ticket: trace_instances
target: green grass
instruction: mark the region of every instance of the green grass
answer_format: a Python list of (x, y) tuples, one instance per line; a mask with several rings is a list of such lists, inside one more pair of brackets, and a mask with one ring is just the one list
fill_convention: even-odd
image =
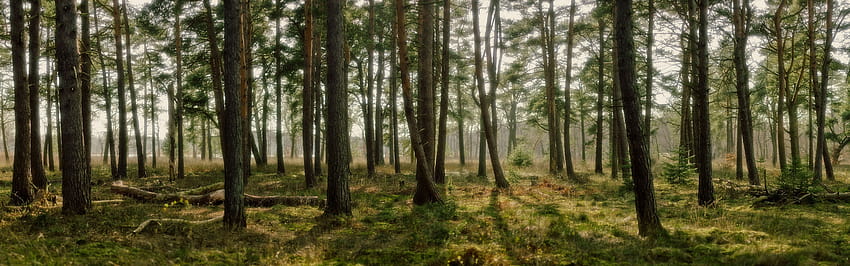
[[(506, 191), (495, 190), (492, 180), (474, 177), (474, 164), (464, 168), (451, 164), (449, 183), (441, 188), (447, 203), (441, 205), (413, 206), (410, 199), (416, 186), (412, 176), (383, 174), (373, 179), (365, 179), (363, 169), (356, 169), (351, 182), (354, 216), (342, 219), (319, 218), (323, 211), (313, 207), (294, 207), (248, 208), (248, 229), (237, 233), (224, 232), (220, 223), (197, 225), (175, 224), (153, 225), (142, 233), (133, 235), (131, 231), (141, 222), (150, 218), (176, 218), (203, 220), (223, 214), (222, 207), (147, 204), (128, 199), (122, 202), (97, 204), (86, 216), (62, 216), (58, 206), (48, 202), (26, 209), (0, 211), (0, 264), (192, 264), (352, 264), (379, 265), (540, 264), (615, 265), (622, 264), (797, 265), (850, 263), (850, 206), (842, 203), (822, 203), (756, 208), (750, 206), (754, 198), (732, 191), (717, 190), (718, 204), (713, 208), (697, 207), (695, 185), (671, 185), (656, 178), (657, 201), (662, 223), (670, 234), (654, 239), (638, 237), (632, 192), (621, 190), (622, 182), (603, 176), (586, 174), (577, 181), (567, 181), (528, 169), (510, 169), (512, 188)], [(278, 178), (273, 167), (255, 169), (245, 192), (260, 195), (316, 195), (324, 198), (324, 188), (305, 190), (298, 165), (288, 165), (289, 174)], [(154, 170), (155, 177), (127, 180), (131, 185), (169, 191), (187, 189), (222, 181), (220, 165), (199, 164), (190, 166), (187, 178), (169, 184), (162, 168)], [(105, 171), (97, 168), (93, 190), (94, 200), (122, 198), (109, 192), (109, 181)], [(8, 168), (0, 172), (0, 195), (9, 195), (11, 174)], [(846, 172), (831, 186), (846, 192)], [(51, 191), (59, 191), (59, 175), (51, 174)], [(391, 173), (391, 168), (378, 168), (383, 173)]]

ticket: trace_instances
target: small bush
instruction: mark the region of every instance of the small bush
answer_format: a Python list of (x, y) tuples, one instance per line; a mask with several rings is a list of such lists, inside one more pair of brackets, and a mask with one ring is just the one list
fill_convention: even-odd
[(522, 168), (529, 167), (533, 165), (532, 157), (529, 152), (521, 148), (515, 148), (509, 155), (508, 159), (509, 163), (513, 166)]
[(666, 162), (662, 165), (663, 169), (661, 176), (665, 178), (665, 180), (672, 184), (685, 184), (689, 183), (692, 176), (696, 174), (696, 167), (692, 162), (693, 156), (688, 154), (688, 150), (679, 148), (673, 151), (673, 156), (669, 159), (673, 162)]
[(802, 194), (814, 192), (815, 184), (813, 180), (813, 175), (811, 171), (799, 161), (794, 161), (783, 170), (777, 181), (780, 190), (792, 194)]

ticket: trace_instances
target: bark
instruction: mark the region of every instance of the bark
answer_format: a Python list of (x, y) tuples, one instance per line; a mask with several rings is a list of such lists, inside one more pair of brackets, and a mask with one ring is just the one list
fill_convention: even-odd
[(785, 57), (784, 53), (785, 49), (785, 38), (783, 33), (783, 29), (781, 21), (784, 16), (784, 9), (787, 3), (787, 0), (781, 0), (774, 14), (773, 20), (773, 24), (775, 32), (775, 36), (774, 36), (776, 43), (778, 75), (777, 79), (778, 87), (778, 97), (775, 122), (776, 120), (776, 134), (777, 150), (780, 169), (784, 172), (787, 166), (785, 143), (785, 132), (782, 114), (783, 114), (783, 105), (785, 102), (787, 87), (787, 75), (785, 65)]
[(251, 123), (253, 116), (254, 88), (255, 90), (253, 75), (253, 55), (252, 51), (253, 39), (253, 20), (250, 1), (240, 1), (241, 9), (240, 17), (242, 21), (242, 45), (240, 51), (241, 56), (240, 58), (241, 66), (240, 70), (241, 80), (240, 95), (241, 105), (240, 118), (243, 124), (242, 128), (243, 148), (243, 172), (244, 184), (248, 184), (248, 179), (251, 174), (251, 158), (252, 152), (258, 165), (260, 164), (260, 157), (257, 150), (254, 145), (256, 145), (254, 136), (252, 130)]
[[(151, 132), (151, 165), (154, 170), (157, 166), (157, 156), (158, 158), (157, 149), (157, 138), (158, 134), (157, 129), (157, 121), (158, 121), (156, 113), (157, 108), (155, 102), (156, 104), (156, 95), (153, 91), (153, 86), (151, 78), (152, 77), (150, 64), (148, 64), (147, 71), (147, 76), (149, 84), (151, 88), (149, 98), (150, 106)], [(149, 53), (147, 43), (144, 43), (144, 49), (147, 63), (151, 62), (148, 56)]]
[[(397, 49), (391, 49), (390, 58), (390, 99), (389, 99), (391, 106), (391, 123), (390, 123), (392, 139), (391, 158), (395, 174), (401, 174), (400, 163), (398, 125), (398, 108), (397, 104), (398, 86), (398, 71)], [(397, 42), (397, 28), (394, 24), (392, 28), (392, 37), (393, 47)]]
[(404, 111), (410, 135), (412, 149), (416, 157), (418, 167), (423, 173), (422, 175), (416, 174), (417, 186), (416, 192), (414, 196), (413, 203), (417, 205), (422, 205), (430, 203), (440, 203), (443, 201), (437, 191), (432, 179), (433, 171), (430, 164), (425, 163), (427, 160), (425, 149), (419, 134), (419, 130), (414, 113), (413, 100), (409, 69), (407, 45), (407, 36), (404, 28), (405, 22), (404, 0), (395, 0), (395, 13), (396, 19), (394, 25), (397, 36), (396, 41), (396, 47), (398, 51), (399, 68), (400, 72)]
[[(824, 164), (824, 168), (828, 180), (835, 180), (832, 163), (829, 159), (824, 132), (827, 92), (830, 70), (830, 66), (832, 63), (831, 53), (832, 43), (835, 36), (833, 34), (833, 22), (834, 2), (831, 0), (827, 0), (826, 29), (826, 40), (824, 45), (823, 58), (821, 65), (821, 78), (820, 87), (815, 89), (820, 91), (817, 95), (819, 99), (816, 106), (817, 110), (817, 137), (818, 145), (816, 153), (821, 156)], [(819, 173), (819, 169), (816, 173)]]
[(242, 123), (240, 119), (240, 112), (242, 112), (240, 90), (242, 82), (240, 52), (241, 54), (243, 33), (240, 18), (242, 11), (240, 5), (237, 0), (224, 0), (224, 58), (223, 71), (225, 100), (224, 107), (224, 120), (222, 121), (221, 134), (223, 141), (223, 153), (225, 169), (224, 222), (225, 228), (231, 230), (241, 230), (246, 227), (245, 204), (243, 191), (244, 187), (243, 166)]
[(733, 19), (735, 30), (735, 37), (734, 58), (736, 77), (736, 91), (738, 102), (738, 113), (739, 133), (742, 137), (738, 140), (739, 146), (743, 145), (744, 155), (746, 159), (748, 180), (751, 185), (760, 185), (760, 180), (755, 158), (755, 153), (753, 145), (753, 130), (752, 113), (750, 108), (749, 75), (749, 69), (746, 63), (746, 52), (748, 35), (750, 27), (751, 16), (752, 17), (749, 0), (733, 0), (734, 12)]
[(281, 51), (282, 47), (281, 40), (282, 36), (280, 27), (282, 14), (280, 14), (282, 6), (281, 4), (281, 0), (275, 0), (275, 7), (278, 13), (275, 22), (275, 48), (274, 52), (275, 66), (275, 86), (276, 108), (276, 118), (277, 118), (275, 134), (276, 148), (276, 171), (278, 175), (284, 175), (286, 172), (284, 160), (283, 135), (282, 129), (283, 119), (282, 106), (284, 103), (282, 100), (282, 86), (281, 82), (282, 76), (282, 56)]
[(55, 36), (56, 44), (57, 72), (59, 76), (59, 94), (60, 110), (62, 114), (61, 121), (63, 150), (62, 177), (62, 190), (63, 202), (62, 213), (67, 214), (85, 214), (91, 207), (91, 177), (88, 173), (84, 154), (82, 110), (82, 97), (77, 78), (79, 63), (77, 27), (76, 0), (56, 0), (56, 32)]
[(176, 128), (176, 141), (177, 179), (183, 179), (185, 175), (184, 148), (183, 115), (183, 98), (184, 98), (182, 81), (183, 77), (182, 40), (182, 25), (180, 16), (183, 11), (181, 2), (176, 0), (175, 5), (174, 14), (175, 20), (174, 31), (176, 71), (175, 70), (176, 82), (175, 108), (174, 121)]
[[(654, 33), (655, 24), (654, 22), (656, 9), (655, 11), (655, 0), (648, 0), (648, 19), (646, 47), (646, 64), (647, 62), (646, 71), (646, 82), (643, 123), (644, 136), (644, 140), (647, 145), (651, 144), (652, 127), (651, 123), (652, 115), (653, 99), (654, 65), (653, 67)], [(652, 165), (652, 159), (650, 155), (650, 165)], [(649, 152), (650, 148), (646, 151)]]
[[(478, 162), (477, 177), (486, 177), (486, 158), (487, 154), (486, 145), (486, 134), (483, 129), (484, 126), (482, 121), (479, 121), (479, 130), (478, 134), (479, 138), (478, 145)], [(480, 110), (480, 105), (479, 108)]]
[[(541, 0), (537, 3), (541, 19), (540, 24), (541, 38), (541, 42), (544, 53), (544, 60), (545, 91), (547, 114), (547, 119), (549, 143), (550, 150), (549, 155), (550, 160), (549, 165), (549, 172), (552, 174), (559, 174), (563, 169), (563, 162), (558, 125), (557, 120), (557, 107), (555, 104), (555, 78), (554, 76), (556, 63), (554, 52), (554, 11), (553, 2), (550, 0), (549, 10), (546, 16), (543, 15), (542, 4), (543, 0)], [(548, 19), (543, 20), (544, 17)]]
[(11, 197), (10, 204), (21, 205), (29, 203), (34, 199), (34, 192), (32, 187), (31, 145), (31, 123), (30, 118), (32, 111), (30, 107), (30, 92), (27, 86), (24, 35), (24, 13), (22, 0), (10, 0), (10, 24), (13, 77), (15, 97), (14, 103), (15, 115), (15, 145)]
[[(479, 4), (478, 0), (472, 0), (472, 6), (474, 41), (474, 54), (475, 74), (481, 113), (482, 124), (486, 138), (487, 146), (490, 155), (490, 159), (497, 187), (500, 188), (509, 188), (509, 184), (505, 178), (498, 156), (496, 133), (491, 120), (490, 114), (488, 111), (490, 102), (484, 89), (483, 66), (481, 50), (481, 41), (478, 16), (478, 10)], [(491, 95), (493, 98), (495, 95)]]
[[(385, 58), (384, 49), (380, 49), (378, 52), (378, 71), (376, 79), (375, 104), (374, 117), (375, 133), (374, 131), (375, 143), (375, 156), (376, 158), (375, 163), (378, 165), (384, 165), (385, 163), (383, 148), (384, 148), (384, 142), (383, 123), (384, 119), (382, 98), (384, 87), (383, 89), (384, 71), (383, 72)], [(383, 43), (383, 35), (379, 35), (378, 39), (378, 43)]]
[[(218, 44), (218, 33), (215, 27), (215, 22), (212, 13), (212, 8), (209, 0), (204, 0), (203, 3), (205, 11), (207, 35), (207, 44), (210, 51), (210, 62), (209, 60), (211, 74), (212, 88), (214, 95), (214, 103), (218, 121), (224, 121), (224, 113), (223, 115), (224, 102), (222, 86), (222, 78), (221, 53)], [(222, 137), (219, 142), (223, 141)]]
[[(105, 101), (107, 123), (106, 128), (106, 145), (108, 149), (107, 157), (109, 157), (110, 171), (111, 177), (116, 180), (119, 179), (118, 176), (117, 160), (115, 152), (113, 124), (112, 121), (112, 98), (108, 84), (109, 77), (105, 67), (101, 67), (101, 77), (103, 92), (104, 103)], [(98, 13), (97, 8), (93, 9), (95, 32), (99, 32)], [(105, 57), (102, 49), (98, 49), (98, 60), (101, 66), (105, 66)], [(101, 48), (101, 35), (96, 35), (96, 45)], [(51, 150), (47, 153), (51, 154), (49, 157), (49, 168), (52, 168), (52, 143), (51, 145)], [(48, 131), (48, 139), (52, 139), (51, 133)]]
[(451, 0), (444, 0), (442, 9), (443, 13), (442, 18), (442, 40), (440, 67), (441, 72), (440, 87), (440, 105), (438, 137), (435, 171), (435, 183), (442, 184), (446, 183), (445, 164), (446, 153), (447, 131), (448, 110), (449, 92), (449, 62), (450, 42)]
[[(602, 153), (603, 147), (603, 119), (604, 81), (604, 54), (605, 50), (604, 43), (604, 22), (601, 16), (598, 20), (598, 38), (599, 52), (597, 56), (598, 63), (597, 82), (596, 120), (595, 137), (595, 163), (594, 172), (598, 174), (603, 174), (603, 157)], [(602, 2), (597, 0), (597, 8), (600, 8)]]
[(570, 6), (567, 42), (567, 56), (565, 80), (565, 89), (564, 98), (565, 102), (564, 131), (564, 156), (567, 175), (570, 178), (576, 178), (576, 174), (573, 165), (570, 139), (571, 115), (572, 111), (571, 106), (571, 97), (572, 69), (572, 64), (574, 40), (574, 21), (576, 5), (575, 4), (575, 0), (571, 0)]
[(91, 124), (92, 120), (91, 107), (91, 96), (92, 62), (91, 55), (92, 51), (91, 44), (90, 21), (90, 9), (88, 0), (81, 0), (78, 7), (80, 12), (81, 26), (80, 59), (80, 75), (78, 75), (80, 83), (83, 129), (83, 141), (86, 170), (89, 176), (91, 175), (91, 166), (92, 134)]
[(632, 13), (631, 0), (617, 0), (615, 6), (615, 30), (617, 70), (619, 77), (619, 86), (623, 93), (623, 102), (625, 111), (630, 151), (631, 165), (634, 183), (635, 203), (638, 221), (639, 232), (640, 236), (651, 237), (658, 236), (665, 233), (657, 214), (654, 193), (652, 174), (650, 168), (648, 148), (643, 131), (640, 119), (640, 110), (635, 86), (636, 82), (634, 60), (634, 42), (632, 32)]
[[(210, 191), (192, 189), (196, 191), (186, 191), (178, 193), (158, 193), (127, 185), (120, 181), (111, 184), (110, 192), (131, 198), (147, 203), (167, 204), (184, 200), (193, 205), (222, 205), (225, 201), (225, 189), (219, 189), (220, 183), (213, 184), (212, 188), (217, 188)], [(327, 201), (314, 196), (260, 196), (248, 194), (244, 194), (244, 202), (246, 206), (253, 207), (269, 207), (277, 205), (290, 206), (309, 206), (324, 207)]]
[(131, 103), (132, 121), (135, 135), (137, 159), (137, 178), (147, 177), (145, 161), (146, 158), (145, 147), (142, 140), (144, 136), (142, 134), (141, 135), (137, 101), (137, 92), (135, 88), (135, 83), (132, 65), (132, 53), (130, 37), (130, 29), (127, 11), (127, 0), (123, 0), (123, 4), (124, 38), (126, 46), (127, 76), (129, 83), (129, 87)]
[(304, 73), (302, 92), (302, 134), (303, 164), (306, 188), (311, 188), (317, 186), (317, 181), (313, 171), (313, 103), (313, 66), (313, 14), (312, 0), (305, 0), (304, 6), (305, 12), (305, 28), (303, 37), (304, 55), (305, 64), (303, 73)]
[(29, 36), (29, 72), (27, 77), (30, 101), (31, 114), (30, 119), (31, 132), (30, 139), (31, 150), (30, 159), (32, 174), (32, 181), (38, 191), (47, 189), (47, 180), (42, 159), (40, 132), (39, 97), (39, 71), (40, 43), (39, 32), (40, 34), (41, 0), (30, 0), (30, 7)]
[(691, 9), (698, 12), (699, 37), (698, 39), (695, 59), (695, 63), (697, 72), (697, 80), (696, 87), (694, 91), (694, 125), (695, 153), (697, 170), (699, 175), (698, 198), (699, 205), (704, 206), (712, 205), (714, 202), (714, 191), (712, 182), (711, 147), (710, 121), (708, 103), (709, 90), (708, 83), (708, 66), (707, 27), (708, 21), (707, 16), (708, 0), (691, 0), (691, 2), (698, 1), (698, 6)]
[[(417, 96), (417, 116), (416, 120), (419, 130), (414, 132), (421, 135), (420, 142), (424, 150), (424, 158), (417, 157), (417, 179), (430, 179), (433, 183), (434, 177), (433, 173), (435, 157), (435, 146), (434, 94), (433, 56), (434, 46), (433, 4), (430, 1), (417, 0), (418, 12), (418, 28), (417, 32), (418, 54), (418, 60), (417, 83), (418, 87)], [(428, 193), (419, 192), (414, 196), (414, 200), (420, 202), (430, 202)], [(427, 172), (425, 168), (429, 169)]]
[[(121, 38), (122, 38), (121, 32), (122, 28), (121, 16), (119, 12), (120, 8), (118, 0), (113, 0), (112, 14), (113, 20), (113, 36), (115, 44), (116, 70), (116, 74), (118, 106), (118, 167), (115, 179), (122, 179), (127, 178), (128, 142), (127, 120), (126, 113), (127, 108), (126, 97), (126, 84), (123, 54), (124, 50)], [(178, 74), (179, 72), (179, 60), (178, 58)]]
[(374, 31), (375, 25), (375, 21), (374, 0), (369, 0), (368, 21), (368, 40), (366, 41), (367, 47), (367, 69), (365, 95), (366, 101), (364, 105), (365, 141), (366, 151), (367, 173), (368, 177), (375, 177), (376, 152), (377, 144), (374, 135), (374, 125), (373, 112), (374, 108), (373, 104), (374, 78), (374, 57), (375, 35)]
[(345, 81), (343, 45), (344, 39), (342, 5), (341, 0), (327, 0), (327, 65), (328, 69), (327, 76), (327, 88), (326, 95), (327, 99), (328, 115), (326, 128), (328, 141), (326, 146), (328, 159), (327, 205), (324, 214), (330, 216), (350, 216), (352, 207), (348, 181), (349, 175), (349, 160), (347, 151), (349, 147), (347, 90), (344, 85)]

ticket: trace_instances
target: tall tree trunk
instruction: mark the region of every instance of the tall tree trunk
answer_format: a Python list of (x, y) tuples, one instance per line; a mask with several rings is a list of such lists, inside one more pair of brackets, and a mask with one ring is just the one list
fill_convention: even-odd
[(486, 158), (487, 154), (486, 145), (486, 137), (485, 133), (483, 129), (484, 126), (482, 121), (479, 121), (479, 130), (478, 134), (479, 138), (478, 145), (478, 162), (477, 177), (486, 177)]
[(175, 5), (174, 14), (175, 20), (174, 33), (176, 60), (176, 69), (175, 74), (176, 78), (175, 113), (176, 141), (177, 178), (182, 180), (185, 176), (184, 148), (183, 111), (183, 100), (184, 96), (182, 80), (183, 79), (182, 38), (182, 25), (180, 16), (183, 11), (181, 2), (176, 0)]
[(30, 93), (29, 96), (31, 112), (30, 123), (31, 129), (30, 142), (31, 148), (30, 159), (32, 174), (32, 182), (36, 189), (40, 191), (47, 189), (47, 180), (44, 167), (42, 160), (40, 133), (39, 98), (39, 71), (40, 43), (40, 36), (41, 0), (30, 0), (30, 7), (29, 36), (29, 72), (27, 78)]
[(450, 42), (451, 0), (444, 0), (442, 9), (443, 13), (442, 24), (442, 41), (440, 66), (441, 70), (440, 89), (440, 107), (437, 150), (435, 170), (435, 182), (443, 185), (446, 181), (445, 166), (447, 134), (448, 107), (449, 95), (449, 62)]
[(241, 59), (242, 91), (242, 106), (241, 118), (244, 124), (242, 128), (243, 146), (243, 165), (244, 169), (243, 174), (244, 180), (244, 184), (248, 184), (248, 179), (251, 174), (251, 156), (253, 152), (256, 164), (260, 164), (260, 157), (257, 150), (254, 145), (256, 144), (250, 121), (253, 119), (253, 110), (254, 95), (253, 60), (252, 46), (253, 44), (253, 20), (250, 0), (241, 0), (241, 4), (242, 34)]
[(91, 44), (90, 21), (90, 9), (88, 0), (80, 0), (79, 9), (81, 21), (80, 61), (80, 75), (78, 75), (80, 83), (83, 130), (83, 139), (85, 162), (87, 175), (91, 177), (91, 165), (92, 135), (91, 124), (92, 120), (91, 107), (91, 85), (92, 75), (91, 71), (92, 63), (91, 55), (92, 51)]
[(698, 204), (705, 207), (714, 203), (714, 193), (712, 181), (711, 148), (710, 120), (709, 116), (708, 103), (709, 90), (708, 83), (708, 44), (707, 28), (708, 20), (707, 16), (708, 0), (690, 0), (699, 2), (697, 6), (691, 9), (698, 12), (699, 37), (698, 39), (695, 60), (697, 72), (697, 85), (694, 91), (694, 131), (696, 163), (697, 169), (699, 175), (698, 198)]
[[(55, 171), (55, 165), (53, 152), (54, 148), (53, 143), (53, 106), (52, 102), (55, 76), (52, 74), (48, 74), (46, 81), (47, 94), (46, 97), (46, 110), (47, 126), (44, 141), (44, 151), (43, 158), (46, 162), (49, 171)], [(54, 68), (51, 64), (54, 60), (46, 59), (46, 67), (47, 73), (55, 73)], [(49, 37), (49, 30), (47, 34)]]
[[(435, 146), (434, 93), (433, 57), (434, 45), (433, 3), (428, 1), (417, 0), (418, 12), (418, 28), (417, 32), (418, 54), (418, 62), (417, 81), (418, 88), (417, 99), (417, 120), (419, 131), (415, 132), (420, 135), (425, 157), (417, 157), (417, 180), (429, 179), (432, 183), (434, 179), (433, 173), (435, 154)], [(423, 190), (418, 189), (414, 197), (415, 202), (423, 203), (431, 201), (429, 193)]]
[(748, 180), (751, 185), (759, 185), (760, 181), (754, 153), (753, 142), (753, 128), (752, 115), (750, 107), (749, 88), (749, 69), (746, 63), (746, 53), (747, 43), (752, 15), (750, 7), (749, 0), (734, 0), (734, 13), (733, 18), (735, 33), (734, 59), (736, 75), (736, 91), (738, 102), (738, 121), (740, 129), (738, 133), (742, 136), (739, 140), (739, 146), (743, 144), (744, 154), (746, 158)]
[[(212, 13), (212, 8), (209, 0), (204, 0), (203, 3), (205, 11), (207, 35), (207, 43), (210, 54), (209, 62), (210, 66), (212, 88), (214, 95), (214, 103), (217, 116), (219, 123), (224, 120), (224, 103), (222, 83), (222, 62), (221, 60), (222, 56), (218, 44), (218, 33), (215, 27), (215, 22)], [(223, 148), (223, 138), (220, 138), (220, 143)]]
[[(110, 171), (112, 178), (116, 180), (119, 179), (118, 172), (112, 118), (113, 114), (112, 109), (112, 98), (108, 84), (109, 77), (105, 67), (105, 57), (102, 49), (98, 49), (98, 60), (101, 66), (101, 77), (104, 102), (105, 102), (107, 123), (106, 128), (106, 143), (108, 150), (107, 157), (109, 157)], [(97, 8), (93, 8), (95, 32), (99, 32), (99, 22)], [(52, 143), (51, 146), (49, 161), (49, 168), (53, 169)], [(101, 48), (101, 36), (96, 34), (96, 45)], [(51, 133), (48, 134), (49, 139), (52, 139)], [(50, 113), (48, 109), (48, 114)]]
[(341, 0), (327, 0), (327, 64), (328, 68), (327, 77), (327, 100), (328, 116), (326, 128), (328, 136), (327, 148), (328, 164), (327, 206), (324, 213), (329, 216), (351, 216), (351, 200), (348, 183), (349, 167), (349, 162), (347, 150), (349, 150), (347, 90), (344, 86), (345, 74), (344, 70), (343, 45), (344, 39), (342, 5)]
[[(376, 79), (375, 106), (374, 116), (375, 132), (375, 141), (376, 149), (375, 147), (376, 165), (385, 165), (384, 150), (384, 134), (383, 129), (384, 113), (382, 99), (384, 87), (383, 83), (385, 78), (383, 69), (385, 64), (385, 56), (384, 49), (380, 49), (378, 52), (378, 71)], [(378, 42), (383, 44), (383, 35), (379, 35)]]
[[(594, 172), (598, 174), (603, 174), (603, 156), (602, 152), (603, 148), (603, 115), (604, 93), (604, 53), (605, 49), (604, 44), (604, 22), (601, 17), (597, 19), (598, 25), (598, 39), (599, 51), (597, 57), (598, 62), (597, 83), (596, 119), (595, 134), (596, 143), (595, 152), (595, 163)], [(597, 8), (601, 8), (602, 0), (597, 0)]]
[(224, 112), (221, 130), (223, 149), (225, 180), (224, 223), (225, 228), (229, 230), (241, 230), (246, 227), (246, 222), (243, 193), (244, 186), (243, 165), (242, 124), (240, 114), (243, 110), (241, 103), (242, 96), (240, 92), (242, 87), (241, 63), (241, 49), (243, 35), (241, 21), (241, 8), (238, 0), (224, 0), (224, 58), (223, 71), (225, 100), (224, 105)]
[(374, 80), (374, 60), (375, 38), (374, 27), (375, 29), (375, 19), (374, 0), (369, 0), (368, 19), (368, 40), (366, 41), (367, 49), (367, 68), (365, 92), (365, 97), (366, 101), (364, 107), (365, 138), (367, 170), (368, 177), (375, 177), (375, 172), (376, 157), (375, 151), (378, 145), (374, 136), (373, 102)]
[(313, 82), (312, 78), (313, 74), (313, 14), (312, 0), (305, 0), (304, 6), (305, 12), (305, 25), (303, 45), (304, 47), (304, 74), (302, 90), (302, 133), (303, 165), (305, 177), (305, 183), (307, 188), (311, 188), (317, 186), (317, 181), (313, 171), (313, 151), (312, 147), (313, 127)]
[[(417, 188), (412, 202), (417, 205), (422, 205), (430, 203), (440, 203), (442, 200), (439, 195), (433, 182), (433, 170), (430, 163), (425, 163), (428, 161), (425, 149), (419, 133), (420, 131), (414, 112), (412, 91), (410, 78), (408, 58), (406, 29), (404, 28), (405, 22), (405, 0), (395, 0), (395, 11), (396, 19), (394, 25), (397, 36), (396, 41), (396, 47), (398, 51), (399, 68), (400, 72), (404, 111), (410, 135), (411, 146), (416, 157), (417, 165), (417, 172), (422, 171), (422, 174), (416, 174)], [(429, 13), (426, 9), (425, 13)]]
[(615, 6), (615, 30), (617, 70), (619, 77), (619, 86), (623, 93), (623, 101), (625, 112), (630, 150), (631, 166), (633, 174), (636, 210), (638, 219), (639, 235), (644, 236), (655, 236), (664, 234), (664, 230), (658, 217), (655, 201), (652, 174), (650, 168), (648, 148), (643, 131), (640, 119), (640, 110), (635, 87), (636, 83), (634, 61), (634, 43), (632, 33), (632, 13), (631, 0), (617, 0)]
[(817, 132), (818, 149), (820, 152), (816, 151), (817, 154), (822, 156), (824, 167), (828, 180), (834, 181), (835, 179), (832, 165), (828, 152), (824, 135), (824, 131), (827, 94), (830, 66), (832, 62), (831, 53), (832, 43), (835, 37), (833, 33), (834, 29), (833, 21), (834, 3), (832, 0), (827, 0), (826, 29), (826, 40), (824, 44), (823, 61), (821, 64), (821, 78), (820, 87), (815, 89), (819, 91), (818, 95), (819, 100), (816, 105), (817, 111)]
[(123, 0), (123, 4), (124, 38), (126, 46), (127, 75), (129, 83), (129, 88), (131, 100), (132, 123), (135, 135), (137, 159), (137, 177), (142, 178), (147, 176), (145, 166), (145, 162), (146, 154), (144, 149), (145, 147), (142, 140), (144, 136), (142, 135), (140, 130), (137, 100), (137, 93), (135, 89), (135, 83), (132, 66), (132, 47), (130, 39), (130, 32), (129, 19), (127, 13), (127, 0)]
[(575, 0), (571, 0), (570, 6), (567, 42), (567, 56), (565, 80), (565, 91), (564, 96), (565, 104), (564, 129), (564, 155), (567, 174), (568, 178), (576, 178), (576, 174), (573, 165), (570, 139), (571, 115), (571, 97), (572, 69), (572, 63), (574, 40), (574, 21), (576, 5), (575, 4)]
[(537, 4), (541, 19), (540, 24), (541, 38), (544, 54), (545, 93), (546, 99), (547, 119), (549, 142), (550, 149), (549, 154), (550, 161), (549, 166), (549, 172), (552, 174), (559, 174), (563, 169), (563, 162), (560, 138), (560, 131), (558, 127), (557, 107), (555, 103), (556, 90), (554, 73), (555, 73), (556, 64), (554, 52), (554, 27), (555, 17), (553, 2), (550, 0), (549, 10), (546, 16), (543, 15), (542, 4), (543, 0), (540, 0)]
[(774, 36), (776, 43), (778, 75), (777, 79), (778, 87), (778, 98), (776, 112), (776, 137), (778, 158), (780, 167), (783, 172), (787, 169), (786, 165), (785, 132), (783, 118), (783, 105), (785, 101), (787, 86), (786, 78), (785, 57), (784, 53), (785, 49), (785, 41), (783, 31), (783, 27), (781, 22), (784, 15), (784, 11), (787, 0), (781, 0), (774, 14), (773, 21), (774, 29), (776, 36)]
[[(118, 133), (118, 171), (116, 175), (117, 180), (127, 178), (128, 142), (128, 135), (126, 111), (126, 94), (125, 87), (126, 85), (123, 52), (124, 54), (121, 31), (123, 25), (121, 21), (120, 8), (118, 0), (113, 0), (112, 16), (113, 18), (113, 35), (116, 49), (115, 51), (116, 63), (118, 110), (118, 122), (119, 126)], [(178, 58), (178, 69), (180, 63)]]
[(82, 101), (77, 78), (79, 64), (76, 5), (76, 0), (56, 0), (56, 47), (57, 69), (60, 81), (59, 92), (60, 110), (62, 114), (61, 121), (63, 150), (62, 185), (63, 206), (61, 211), (66, 214), (85, 214), (91, 207), (91, 178), (88, 174), (85, 158), (83, 140)]
[(24, 13), (22, 0), (10, 0), (10, 13), (13, 79), (15, 96), (14, 104), (15, 114), (15, 145), (11, 197), (10, 203), (23, 205), (31, 202), (35, 196), (32, 188), (31, 141), (31, 123), (30, 118), (33, 111), (30, 107), (30, 92), (27, 86), (24, 35)]
[[(653, 61), (655, 17), (655, 0), (648, 0), (648, 19), (646, 47), (646, 82), (643, 123), (644, 137), (644, 141), (647, 145), (647, 153), (651, 150), (648, 145), (651, 143), (652, 127), (651, 121), (652, 117), (653, 97), (654, 68)], [(650, 162), (652, 166), (652, 158), (651, 154), (648, 158)]]
[(284, 103), (282, 100), (282, 86), (281, 82), (282, 76), (282, 52), (281, 54), (282, 45), (281, 40), (282, 36), (280, 26), (281, 28), (281, 20), (282, 16), (281, 12), (282, 6), (281, 0), (275, 0), (275, 8), (277, 12), (277, 15), (275, 19), (275, 48), (274, 52), (275, 66), (275, 79), (276, 115), (277, 121), (275, 125), (276, 159), (276, 171), (278, 175), (284, 175), (286, 172), (284, 160), (283, 135), (282, 129), (283, 119), (282, 106)]
[(157, 129), (158, 121), (156, 113), (157, 109), (156, 104), (156, 93), (154, 92), (150, 62), (150, 59), (148, 58), (149, 52), (146, 41), (143, 45), (147, 66), (146, 71), (148, 86), (150, 87), (149, 96), (150, 109), (151, 129), (151, 167), (155, 169), (157, 166), (157, 147), (158, 149), (157, 142), (158, 134)]
[[(474, 54), (475, 74), (480, 105), (482, 123), (490, 156), (491, 166), (492, 167), (497, 187), (502, 188), (507, 188), (510, 186), (505, 178), (498, 156), (496, 133), (491, 121), (490, 113), (488, 112), (491, 102), (487, 97), (484, 87), (483, 68), (483, 62), (481, 50), (481, 41), (478, 16), (479, 3), (478, 0), (472, 0), (472, 6), (474, 41)], [(494, 94), (489, 97), (495, 97)], [(491, 81), (491, 86), (494, 84)]]
[[(390, 58), (390, 99), (389, 99), (391, 107), (391, 123), (390, 123), (392, 139), (391, 158), (395, 174), (400, 174), (401, 172), (400, 163), (398, 127), (398, 108), (397, 104), (398, 86), (398, 71), (397, 49), (391, 49)], [(393, 24), (392, 31), (392, 44), (394, 48), (398, 38), (398, 27)], [(393, 3), (397, 4), (400, 2), (395, 2)]]

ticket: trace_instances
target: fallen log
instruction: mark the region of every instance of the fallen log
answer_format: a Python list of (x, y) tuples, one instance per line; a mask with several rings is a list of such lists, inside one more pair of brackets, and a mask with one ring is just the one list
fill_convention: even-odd
[(223, 216), (219, 216), (206, 220), (198, 221), (194, 221), (182, 219), (167, 218), (155, 219), (149, 219), (141, 223), (136, 229), (131, 232), (135, 234), (142, 232), (149, 224), (155, 222), (160, 224), (166, 222), (182, 223), (186, 223), (195, 225), (211, 223), (223, 220)]
[[(218, 205), (224, 203), (224, 189), (219, 189), (200, 195), (193, 195), (186, 192), (176, 193), (158, 193), (128, 186), (121, 181), (117, 181), (111, 184), (110, 190), (114, 193), (135, 199), (144, 202), (166, 204), (182, 200), (186, 200), (193, 205)], [(314, 196), (261, 196), (244, 194), (244, 201), (246, 206), (253, 207), (268, 207), (276, 205), (293, 206), (313, 206), (323, 208), (327, 201)], [(198, 191), (196, 189), (190, 191)]]

